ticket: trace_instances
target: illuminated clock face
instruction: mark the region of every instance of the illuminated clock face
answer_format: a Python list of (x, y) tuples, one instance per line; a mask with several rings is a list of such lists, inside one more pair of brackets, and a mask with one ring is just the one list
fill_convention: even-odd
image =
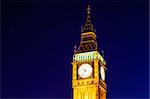
[(93, 70), (90, 64), (83, 64), (79, 67), (78, 72), (78, 73), (81, 78), (85, 78), (89, 77), (92, 73)]
[(102, 80), (104, 81), (105, 79), (105, 71), (103, 66), (100, 67), (100, 72)]

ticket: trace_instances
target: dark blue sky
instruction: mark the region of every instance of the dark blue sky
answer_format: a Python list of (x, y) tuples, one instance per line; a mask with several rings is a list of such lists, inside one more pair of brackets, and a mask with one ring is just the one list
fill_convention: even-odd
[[(79, 45), (80, 39), (81, 27), (84, 23), (86, 18), (85, 10), (87, 7), (87, 1), (75, 0), (53, 0), (55, 1), (47, 0), (16, 0), (12, 1), (3, 1), (2, 6), (2, 86), (2, 97), (16, 98), (19, 97), (25, 98), (29, 97), (34, 98), (72, 98), (71, 79), (71, 64), (73, 52), (73, 48), (75, 44)], [(92, 16), (92, 20), (95, 27), (99, 49), (99, 51), (104, 50), (107, 63), (107, 98), (148, 98), (149, 74), (148, 65), (149, 67), (149, 50), (148, 15), (148, 1), (140, 0), (94, 0), (91, 2)]]

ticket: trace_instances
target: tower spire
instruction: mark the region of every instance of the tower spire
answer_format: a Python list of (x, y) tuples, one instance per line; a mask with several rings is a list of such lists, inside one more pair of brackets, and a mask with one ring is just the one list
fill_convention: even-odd
[(82, 33), (89, 32), (95, 32), (94, 27), (93, 29), (93, 25), (91, 21), (91, 12), (90, 3), (88, 4), (87, 13), (87, 17), (84, 27), (83, 25), (81, 31)]
[(90, 2), (88, 2), (87, 13), (87, 17), (86, 21), (81, 30), (81, 39), (80, 44), (78, 48), (75, 52), (78, 53), (88, 52), (93, 51), (97, 51), (98, 49), (97, 43), (96, 39), (95, 30), (93, 27), (93, 25), (91, 21), (91, 13)]

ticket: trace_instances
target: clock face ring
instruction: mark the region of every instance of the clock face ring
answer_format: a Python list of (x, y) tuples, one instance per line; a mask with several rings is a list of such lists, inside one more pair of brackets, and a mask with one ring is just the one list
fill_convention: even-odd
[(81, 78), (85, 78), (89, 77), (92, 73), (93, 70), (91, 65), (86, 63), (87, 64), (83, 64), (79, 67), (78, 72), (78, 73)]
[(100, 72), (102, 80), (104, 81), (105, 79), (105, 71), (103, 66), (100, 67)]

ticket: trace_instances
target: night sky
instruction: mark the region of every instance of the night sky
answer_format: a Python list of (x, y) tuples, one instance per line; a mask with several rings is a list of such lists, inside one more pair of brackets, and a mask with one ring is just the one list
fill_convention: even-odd
[[(2, 98), (72, 98), (71, 78), (72, 68), (71, 62), (75, 43), (78, 46), (80, 41), (81, 27), (84, 23), (86, 19), (87, 0), (17, 0), (9, 1), (5, 0), (2, 3), (2, 17), (2, 47), (1, 49), (2, 53), (1, 84)], [(148, 98), (149, 92), (149, 47), (148, 6), (148, 1), (140, 0), (91, 0), (91, 8), (92, 22), (96, 30), (99, 52), (103, 49), (105, 53), (105, 57), (107, 64), (107, 98)]]

